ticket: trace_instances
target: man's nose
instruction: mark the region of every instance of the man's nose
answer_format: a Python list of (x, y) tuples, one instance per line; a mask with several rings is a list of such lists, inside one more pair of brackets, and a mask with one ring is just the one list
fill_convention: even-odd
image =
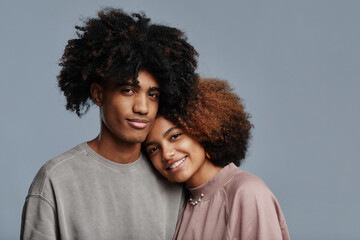
[(134, 112), (142, 115), (146, 115), (148, 112), (149, 108), (148, 103), (148, 99), (147, 95), (143, 94), (138, 94), (135, 98), (134, 107), (133, 105), (133, 110)]

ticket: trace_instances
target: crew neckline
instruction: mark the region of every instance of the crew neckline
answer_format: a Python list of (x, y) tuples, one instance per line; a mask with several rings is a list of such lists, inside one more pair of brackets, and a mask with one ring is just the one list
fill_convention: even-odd
[(193, 199), (197, 199), (202, 195), (200, 194), (204, 194), (204, 197), (202, 197), (202, 201), (210, 199), (215, 192), (223, 186), (229, 181), (231, 180), (234, 175), (234, 174), (231, 173), (238, 170), (237, 166), (233, 163), (230, 163), (219, 171), (215, 176), (205, 183), (197, 187), (192, 188), (188, 188), (191, 194)]
[(87, 142), (83, 142), (85, 143), (80, 144), (91, 157), (96, 161), (106, 166), (117, 170), (124, 171), (131, 171), (136, 169), (139, 165), (145, 161), (145, 159), (142, 153), (140, 151), (140, 155), (138, 159), (131, 163), (123, 164), (114, 162), (102, 156), (97, 153), (89, 146)]

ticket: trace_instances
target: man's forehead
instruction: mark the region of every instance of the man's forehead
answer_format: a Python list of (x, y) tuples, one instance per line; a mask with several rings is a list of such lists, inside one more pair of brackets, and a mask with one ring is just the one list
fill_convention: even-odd
[(159, 88), (159, 85), (155, 77), (150, 73), (146, 71), (140, 71), (135, 81), (131, 81), (131, 83), (133, 86), (149, 88), (153, 88), (154, 87)]

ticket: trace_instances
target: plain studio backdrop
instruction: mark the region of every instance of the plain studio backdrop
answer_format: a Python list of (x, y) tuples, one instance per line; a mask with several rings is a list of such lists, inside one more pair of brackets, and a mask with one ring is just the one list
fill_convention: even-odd
[(74, 114), (65, 110), (65, 99), (57, 87), (58, 63), (68, 39), (75, 38), (74, 25), (81, 24), (80, 18), (93, 17), (100, 8), (110, 6), (133, 12), (143, 11), (156, 23), (162, 23), (182, 29), (200, 54), (198, 72), (205, 77), (217, 77), (229, 81), (244, 102), (255, 126), (248, 156), (241, 168), (261, 177), (277, 197), (284, 213), (292, 239), (296, 240), (311, 239), (360, 239), (359, 151), (360, 147), (360, 80), (360, 1), (325, 1), (321, 0), (273, 1), (164, 0), (76, 0), (49, 1), (39, 0), (1, 0), (0, 5), (0, 155), (0, 211), (0, 239), (19, 239), (22, 207), (30, 184), (36, 173), (45, 162), (80, 143), (94, 138), (99, 132), (99, 121), (98, 110), (94, 107), (81, 120)]

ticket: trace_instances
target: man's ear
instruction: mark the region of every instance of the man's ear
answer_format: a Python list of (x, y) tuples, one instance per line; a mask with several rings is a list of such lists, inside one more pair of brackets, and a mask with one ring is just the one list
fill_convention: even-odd
[(96, 83), (92, 83), (90, 87), (90, 92), (93, 102), (98, 106), (102, 106), (103, 98), (104, 94), (104, 90), (102, 86), (100, 84)]

